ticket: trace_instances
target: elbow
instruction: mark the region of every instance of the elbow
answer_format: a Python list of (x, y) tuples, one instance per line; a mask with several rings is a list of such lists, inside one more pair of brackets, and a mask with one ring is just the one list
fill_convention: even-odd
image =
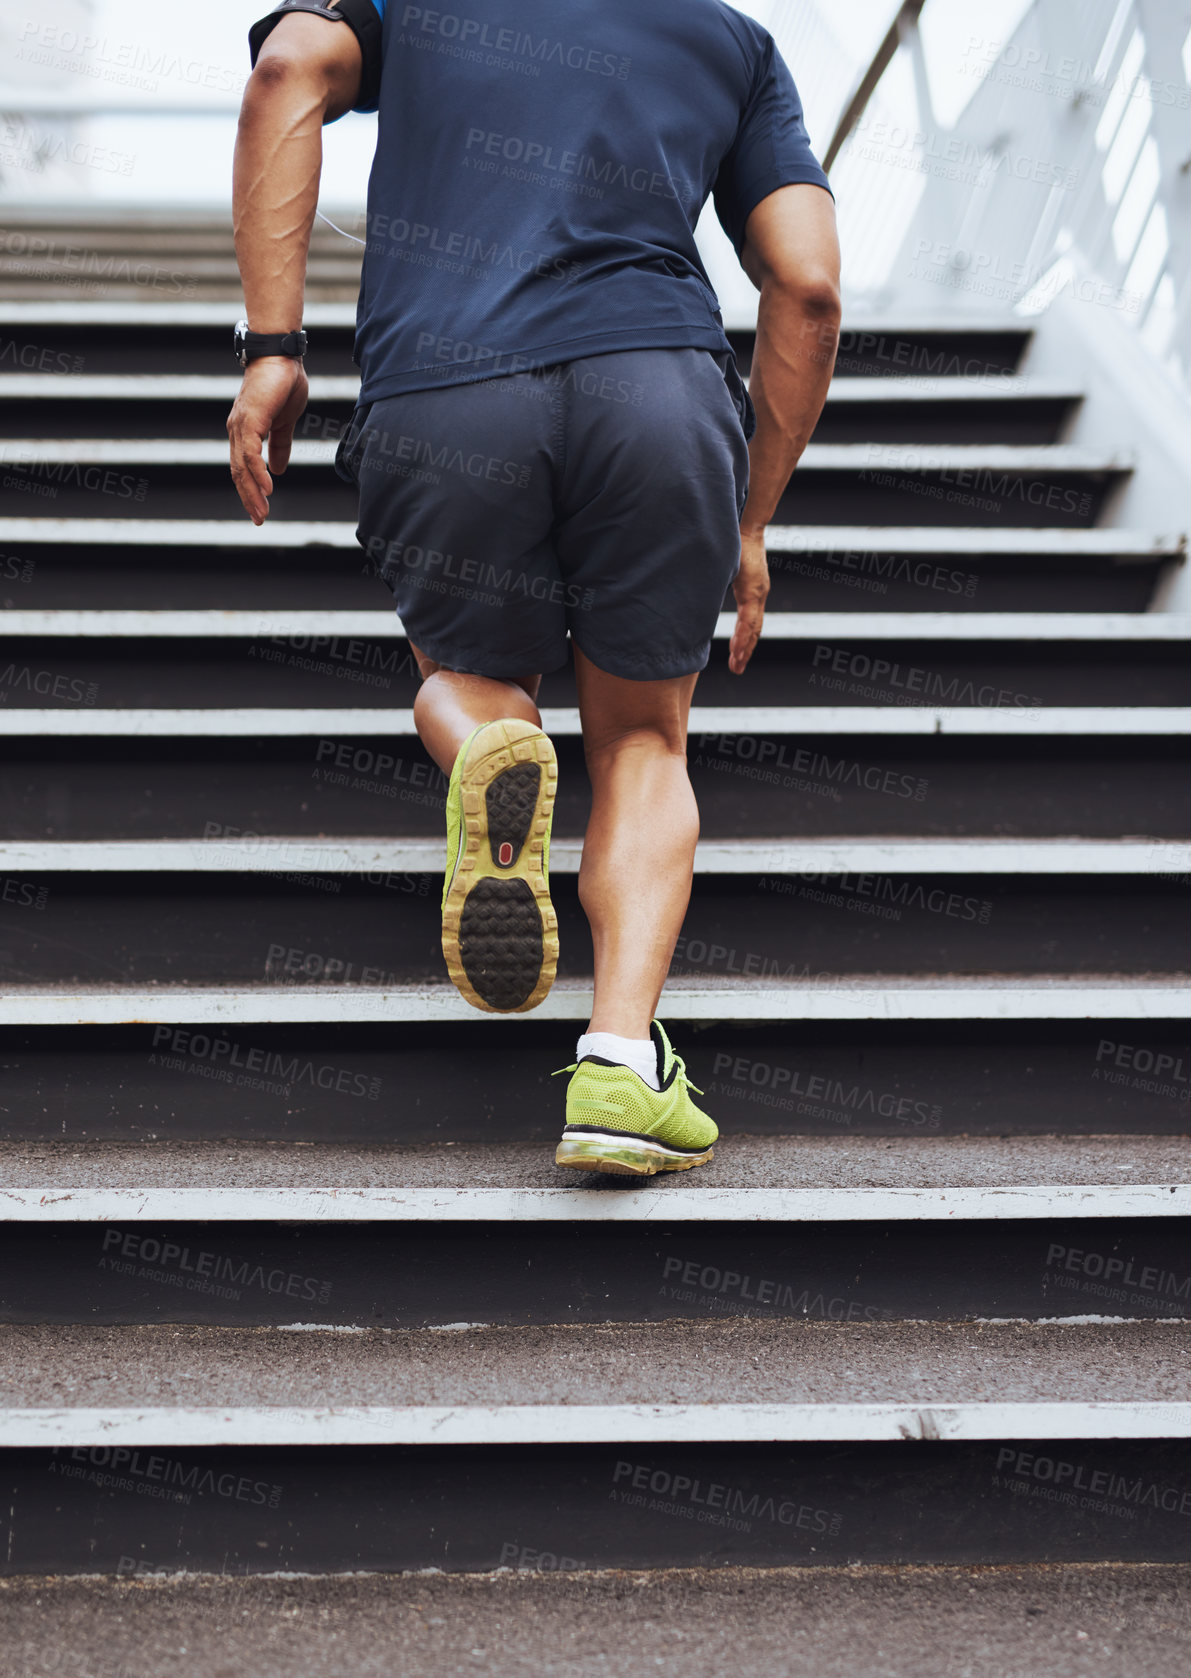
[(241, 124), (270, 119), (280, 110), (303, 109), (326, 109), (331, 92), (326, 79), (299, 55), (275, 48), (269, 52), (266, 46), (245, 85), (240, 116)]
[(798, 313), (824, 327), (838, 329), (842, 316), (841, 296), (838, 279), (825, 271), (803, 273), (781, 278), (770, 276), (763, 281), (761, 291), (781, 298), (786, 307), (795, 309)]

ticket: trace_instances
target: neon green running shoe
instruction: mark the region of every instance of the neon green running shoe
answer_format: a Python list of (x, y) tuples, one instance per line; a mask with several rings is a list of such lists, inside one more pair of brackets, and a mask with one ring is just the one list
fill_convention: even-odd
[(552, 743), (541, 729), (522, 719), (508, 718), (480, 725), (465, 739), (456, 758), (447, 793), (447, 862), (442, 901), (442, 947), (449, 975), (460, 993), (474, 1006), (485, 1011), (514, 1012), (531, 1009), (543, 1000), (555, 979), (558, 955), (557, 918), (549, 896), (548, 871), (550, 827), (557, 784), (557, 761)]
[(685, 1170), (710, 1160), (719, 1133), (716, 1124), (691, 1101), (689, 1090), (703, 1093), (687, 1079), (684, 1061), (674, 1051), (659, 1020), (652, 1021), (651, 1036), (657, 1048), (660, 1090), (651, 1089), (633, 1070), (593, 1055), (560, 1070), (573, 1073), (567, 1092), (566, 1125), (555, 1156), (557, 1165), (613, 1174), (642, 1176), (664, 1171)]

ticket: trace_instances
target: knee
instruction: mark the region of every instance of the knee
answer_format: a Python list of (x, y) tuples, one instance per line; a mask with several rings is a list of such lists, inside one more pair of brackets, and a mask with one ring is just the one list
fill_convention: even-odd
[(686, 730), (676, 721), (619, 726), (604, 726), (584, 733), (584, 751), (589, 773), (605, 767), (629, 755), (679, 759), (686, 763)]

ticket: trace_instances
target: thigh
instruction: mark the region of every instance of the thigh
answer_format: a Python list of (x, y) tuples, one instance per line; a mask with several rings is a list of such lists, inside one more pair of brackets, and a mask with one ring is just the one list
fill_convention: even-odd
[(739, 517), (747, 494), (749, 461), (742, 416), (718, 359), (708, 350), (686, 348), (620, 352), (568, 364), (566, 445), (555, 540), (567, 596), (567, 617), (573, 642), (602, 670), (631, 680), (661, 680), (697, 672), (707, 664), (715, 624), (740, 561)]
[(372, 403), (345, 457), (361, 495), (357, 535), (374, 568), (390, 588), (407, 634), (430, 661), (502, 679), (559, 667), (566, 659), (566, 627), (562, 586), (553, 541), (553, 438), (556, 426), (548, 395), (523, 394), (516, 381), (495, 379), (401, 394)]

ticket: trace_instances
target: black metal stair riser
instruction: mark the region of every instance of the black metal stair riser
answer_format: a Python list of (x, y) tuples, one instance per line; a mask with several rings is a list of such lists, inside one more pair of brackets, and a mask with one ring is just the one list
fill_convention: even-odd
[[(108, 545), (99, 550), (82, 544), (8, 542), (0, 559), (0, 604), (4, 609), (263, 610), (392, 611), (392, 597), (358, 546), (286, 548), (262, 545), (246, 530), (243, 547)], [(796, 552), (769, 546), (770, 611), (1141, 612), (1149, 604), (1161, 561), (1144, 557), (887, 553), (843, 543), (826, 551)], [(695, 693), (702, 704), (710, 672), (705, 672)], [(725, 658), (722, 644), (712, 654), (712, 664)], [(729, 589), (724, 610), (736, 609)], [(740, 684), (741, 703), (753, 684)], [(19, 644), (13, 641), (11, 657), (19, 657)], [(764, 639), (755, 660), (768, 652)]]
[[(94, 398), (71, 403), (69, 385), (64, 384), (59, 402), (46, 401), (38, 409), (38, 433), (40, 437), (134, 439), (162, 436), (179, 439), (221, 438), (231, 402), (228, 398)], [(1070, 399), (1059, 397), (1002, 398), (988, 403), (950, 397), (944, 389), (936, 399), (914, 401), (911, 411), (915, 443), (1044, 445), (1054, 443), (1073, 405)], [(906, 410), (895, 403), (872, 400), (828, 405), (815, 430), (816, 443), (904, 442), (907, 436)], [(296, 439), (338, 437), (351, 416), (352, 400), (320, 398), (309, 406), (295, 430)], [(28, 436), (29, 412), (27, 399), (0, 397), (0, 439)]]
[[(87, 1225), (0, 1225), (0, 1321), (30, 1323), (286, 1325), (296, 1322), (348, 1326), (417, 1328), (451, 1323), (532, 1324), (722, 1320), (749, 1314), (772, 1320), (855, 1322), (1068, 1317), (1099, 1313), (1153, 1319), (1191, 1317), (1191, 1227), (1185, 1218), (795, 1223), (665, 1222), (663, 1209), (644, 1228), (622, 1223), (421, 1223), (308, 1225), (112, 1221)], [(1111, 1288), (1102, 1279), (1110, 1257), (1122, 1261)]]
[[(927, 526), (1088, 529), (1095, 525), (1116, 474), (1095, 470), (931, 466), (913, 471), (882, 460), (882, 444), (873, 444), (873, 454), (849, 470), (824, 470), (808, 460), (781, 499), (773, 523)], [(85, 479), (81, 469), (58, 462), (16, 462), (0, 477), (0, 517), (48, 515), (74, 518), (242, 519), (244, 515), (225, 463), (204, 465), (112, 462), (103, 489)], [(356, 515), (357, 490), (337, 477), (329, 462), (296, 467), (275, 483), (269, 513), (272, 520), (349, 520)]]
[[(1084, 975), (1187, 976), (1191, 963), (1191, 891), (1178, 873), (1165, 880), (1098, 875), (1047, 877), (876, 873), (786, 874), (779, 864), (758, 876), (699, 874), (670, 971), (707, 980), (810, 980), (823, 975)], [(298, 984), (314, 982), (383, 986), (441, 979), (439, 874), (378, 871), (372, 881), (348, 874), (303, 875), (297, 862), (281, 869), (296, 879), (200, 874), (14, 874), (0, 890), (0, 961), (11, 982), (88, 984), (173, 982)], [(593, 971), (590, 929), (578, 901), (576, 876), (555, 874), (551, 890), (559, 917), (560, 975), (578, 978)]]
[[(821, 635), (806, 639), (773, 638), (760, 642), (744, 681), (728, 670), (726, 643), (717, 641), (695, 691), (701, 706), (959, 707), (1043, 723), (1045, 707), (1191, 706), (1191, 661), (1187, 642), (1100, 644), (878, 641)], [(407, 640), (304, 630), (255, 639), (135, 639), (3, 638), (0, 627), (0, 691), (8, 708), (191, 708), (200, 707), (395, 708), (412, 706), (421, 679)], [(545, 675), (538, 698), (545, 707), (575, 706), (573, 673), (568, 669)]]
[[(155, 322), (150, 310), (144, 319), (129, 325), (5, 323), (0, 327), (0, 371), (43, 367), (68, 378), (74, 374), (236, 374), (229, 326), (186, 326)], [(836, 362), (837, 377), (997, 377), (1016, 374), (1030, 329), (992, 330), (974, 326), (968, 330), (843, 330)], [(308, 367), (311, 374), (345, 376), (358, 372), (351, 360), (353, 329), (349, 326), (312, 326)], [(751, 363), (752, 332), (735, 330), (728, 333), (741, 372), (747, 376)]]
[[(687, 758), (700, 807), (703, 838), (812, 837), (1122, 837), (1184, 838), (1191, 829), (1191, 741), (1186, 737), (1073, 738), (896, 737), (693, 730)], [(0, 737), (0, 831), (6, 839), (229, 838), (244, 834), (443, 838), (446, 781), (415, 737), (332, 730), (322, 736), (266, 739)], [(590, 794), (578, 738), (560, 735), (555, 837), (581, 837), (589, 814)]]
[(1175, 1561), (1191, 1560), (1191, 1446), (1186, 1442), (1030, 1441), (968, 1444), (624, 1445), (412, 1449), (399, 1447), (143, 1449), (122, 1458), (111, 1448), (0, 1453), (0, 1485), (6, 1498), (8, 1545), (1, 1573), (133, 1573), (137, 1568), (242, 1573), (438, 1569), (463, 1572), (522, 1565), (526, 1554), (538, 1568), (823, 1565), (869, 1562), (989, 1564), (1086, 1560)]
[[(563, 1120), (563, 1091), (549, 1073), (570, 1061), (581, 1022), (517, 1021), (507, 1031), (492, 1023), (480, 1057), (470, 1022), (349, 1025), (186, 1024), (0, 1029), (0, 1139), (60, 1142), (256, 1139), (334, 1143), (551, 1143)], [(740, 1135), (877, 1136), (895, 1139), (957, 1135), (1185, 1135), (1191, 1132), (1191, 1026), (1185, 1021), (1098, 1021), (685, 1022), (673, 1028), (693, 1076), (727, 1140)]]

